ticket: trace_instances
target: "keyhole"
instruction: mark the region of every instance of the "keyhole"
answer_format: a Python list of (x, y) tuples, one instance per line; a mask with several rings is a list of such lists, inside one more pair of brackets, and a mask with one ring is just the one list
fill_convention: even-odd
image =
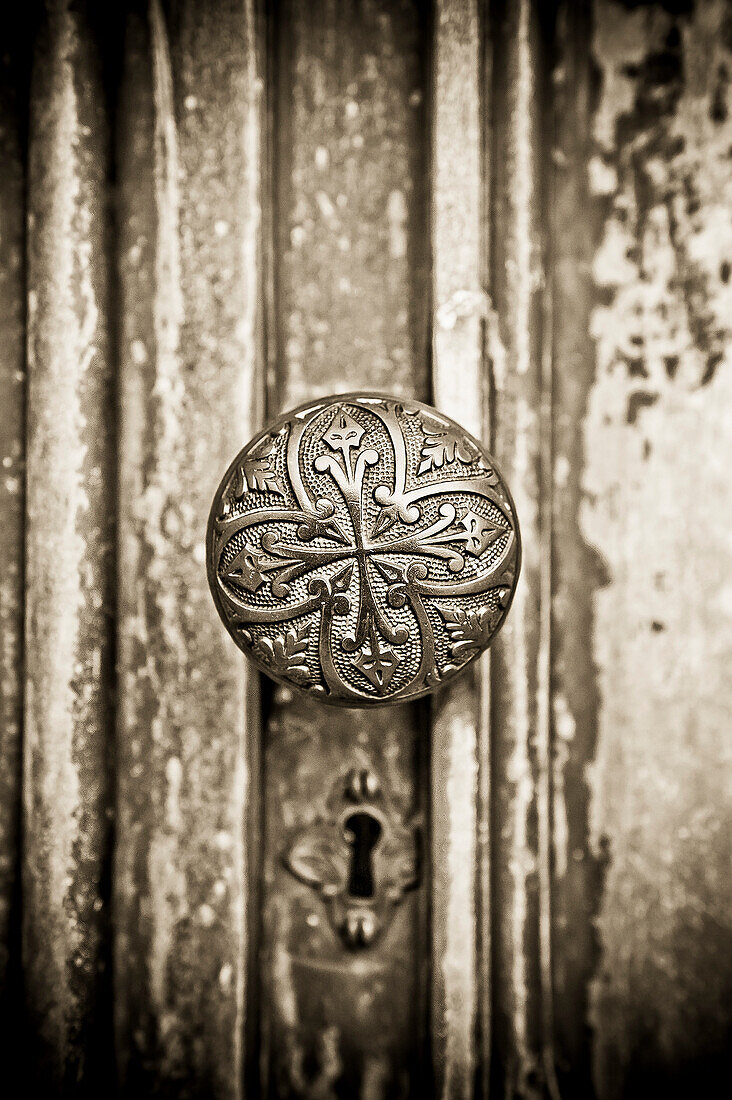
[(372, 862), (372, 854), (378, 843), (382, 832), (382, 825), (371, 813), (360, 811), (350, 815), (344, 822), (344, 832), (345, 838), (351, 848), (351, 860), (348, 883), (349, 896), (357, 898), (372, 898), (374, 894), (374, 882)]

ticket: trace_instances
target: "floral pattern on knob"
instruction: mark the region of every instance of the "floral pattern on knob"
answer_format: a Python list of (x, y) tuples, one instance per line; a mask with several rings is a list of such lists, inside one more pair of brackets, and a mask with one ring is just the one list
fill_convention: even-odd
[(289, 413), (248, 444), (231, 464), (216, 494), (208, 527), (207, 554), (210, 585), (218, 611), (236, 643), (268, 674), (333, 703), (360, 706), (398, 702), (427, 693), (458, 672), (485, 649), (504, 620), (515, 589), (520, 560), (520, 540), (514, 505), (495, 463), (477, 441), (451, 420), (421, 403), (371, 394), (346, 394), (314, 401)]

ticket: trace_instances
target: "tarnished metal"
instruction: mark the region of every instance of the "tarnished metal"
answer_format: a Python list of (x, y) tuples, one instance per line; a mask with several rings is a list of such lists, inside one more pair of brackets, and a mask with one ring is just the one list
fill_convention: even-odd
[(328, 804), (328, 812), (294, 834), (283, 857), (286, 866), (297, 878), (318, 890), (327, 909), (331, 924), (345, 945), (352, 950), (370, 946), (387, 927), (405, 892), (418, 884), (418, 826), (404, 820), (386, 790), (383, 782), (371, 768), (355, 768), (349, 770), (336, 784)]
[(224, 622), (238, 646), (271, 676), (342, 705), (393, 703), (423, 695), (460, 671), (486, 648), (504, 620), (514, 591), (521, 556), (514, 504), (492, 458), (472, 436), (430, 407), (379, 395), (349, 394), (306, 404), (272, 424), (245, 447), (230, 466), (215, 497), (208, 528), (207, 557), (212, 594)]

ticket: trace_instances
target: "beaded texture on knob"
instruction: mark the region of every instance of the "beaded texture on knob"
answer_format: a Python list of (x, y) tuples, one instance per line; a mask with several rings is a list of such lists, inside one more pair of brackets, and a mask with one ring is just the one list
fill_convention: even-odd
[(399, 702), (430, 692), (474, 660), (489, 644), (504, 620), (513, 595), (520, 566), (520, 538), (513, 501), (493, 459), (471, 435), (450, 419), (422, 403), (373, 394), (346, 394), (315, 400), (288, 413), (257, 436), (236, 456), (215, 495), (207, 532), (207, 558), (210, 586), (220, 615), (237, 645), (269, 675), (336, 705), (365, 706)]

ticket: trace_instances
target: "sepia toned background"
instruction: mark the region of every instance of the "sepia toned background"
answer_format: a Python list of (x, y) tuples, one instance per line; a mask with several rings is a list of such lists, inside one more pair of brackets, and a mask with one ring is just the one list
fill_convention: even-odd
[[(52, 1), (1, 6), (0, 52), (0, 1048), (6, 1081), (18, 1070), (47, 1097), (549, 1097), (717, 1096), (726, 1061), (732, 1001), (730, 772), (732, 701), (732, 10), (724, 0), (557, 0), (261, 0)], [(508, 624), (478, 671), (416, 706), (336, 713), (259, 680), (223, 631), (208, 591), (203, 557), (210, 499), (229, 460), (267, 417), (318, 394), (375, 389), (429, 401), (484, 440), (505, 471), (521, 522), (525, 564)], [(379, 944), (349, 953), (330, 930), (320, 898), (282, 866), (285, 837), (323, 813), (335, 777), (353, 767), (372, 767), (387, 780), (398, 810), (423, 822), (423, 872)]]

